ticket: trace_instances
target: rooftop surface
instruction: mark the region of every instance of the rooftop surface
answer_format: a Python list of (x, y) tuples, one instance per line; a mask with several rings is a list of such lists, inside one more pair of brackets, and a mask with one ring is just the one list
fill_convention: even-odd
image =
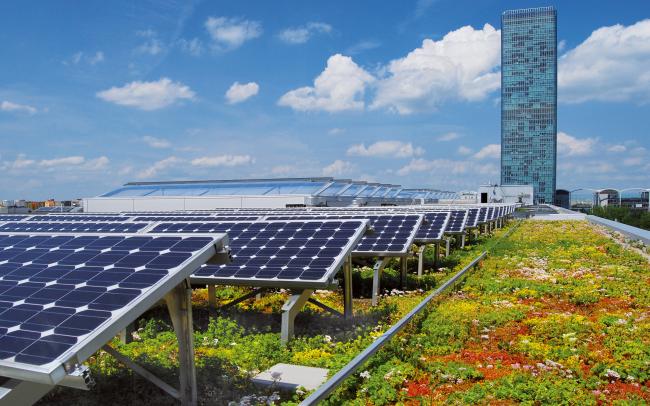
[[(219, 317), (208, 320), (205, 291), (194, 292), (197, 331), (195, 335), (201, 402), (226, 402), (252, 396), (259, 399), (272, 393), (250, 385), (250, 377), (280, 362), (329, 369), (332, 375), (421, 300), (425, 292), (439, 284), (485, 249), (491, 252), (478, 271), (471, 273), (460, 290), (434, 303), (419, 320), (368, 361), (366, 365), (329, 398), (333, 405), (355, 400), (364, 404), (394, 404), (427, 399), (431, 404), (499, 402), (561, 403), (584, 404), (609, 403), (623, 399), (642, 403), (650, 401), (648, 366), (650, 362), (650, 271), (646, 247), (585, 221), (523, 221), (495, 231), (494, 239), (481, 236), (465, 249), (454, 251), (440, 271), (429, 270), (421, 279), (409, 277), (408, 292), (398, 291), (396, 264), (388, 264), (382, 280), (385, 295), (378, 308), (370, 308), (365, 297), (355, 297), (356, 316), (354, 322), (345, 322), (313, 307), (298, 317), (297, 339), (282, 347), (274, 319), (287, 294), (279, 291), (263, 296), (261, 300), (245, 302)], [(92, 357), (90, 366), (102, 376), (95, 390), (83, 393), (63, 387), (44, 400), (49, 404), (69, 404), (79, 400), (100, 402), (108, 393), (115, 402), (126, 403), (145, 395), (148, 402), (171, 402), (143, 381), (135, 380), (105, 353)], [(172, 374), (175, 345), (173, 333), (158, 311), (154, 311), (143, 319), (135, 341), (119, 350), (164, 373)], [(355, 270), (355, 292), (363, 296), (371, 269), (360, 267)], [(318, 292), (318, 300), (340, 310), (342, 301), (339, 293)], [(238, 287), (220, 292), (219, 300), (224, 303), (243, 293)], [(296, 394), (280, 394), (283, 400), (300, 400), (306, 395), (301, 390)]]

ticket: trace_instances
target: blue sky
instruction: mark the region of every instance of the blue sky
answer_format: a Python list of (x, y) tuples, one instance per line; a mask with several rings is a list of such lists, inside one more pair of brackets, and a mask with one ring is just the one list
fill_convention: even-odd
[[(500, 16), (502, 10), (549, 5), (538, 1), (330, 1), (326, 2), (284, 1), (194, 2), (171, 1), (3, 2), (0, 6), (0, 59), (0, 198), (71, 198), (97, 195), (128, 181), (290, 176), (332, 176), (456, 190), (475, 189), (480, 182), (498, 181), (500, 126), (499, 94)], [(650, 2), (642, 1), (584, 3), (567, 1), (557, 4), (559, 24), (558, 187), (649, 187), (650, 41)]]

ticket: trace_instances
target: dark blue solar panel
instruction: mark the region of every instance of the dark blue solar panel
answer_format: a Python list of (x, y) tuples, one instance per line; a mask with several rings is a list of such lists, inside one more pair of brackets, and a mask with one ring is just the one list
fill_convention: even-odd
[(260, 284), (268, 284), (270, 280), (279, 286), (289, 287), (291, 282), (328, 283), (341, 265), (343, 260), (361, 236), (365, 229), (366, 221), (344, 220), (317, 220), (309, 221), (218, 222), (202, 223), (163, 223), (156, 226), (151, 232), (156, 233), (228, 233), (233, 261), (226, 265), (207, 265), (195, 271), (191, 278), (222, 280), (236, 283), (243, 280)]
[(121, 216), (97, 215), (91, 215), (69, 214), (58, 215), (54, 214), (47, 215), (36, 215), (28, 219), (28, 221), (46, 222), (62, 222), (66, 221), (87, 222), (95, 221), (110, 222), (119, 222), (128, 221), (130, 218)]
[(471, 208), (467, 210), (469, 211), (468, 212), (466, 224), (466, 228), (473, 228), (477, 227), (479, 219), (479, 215), (480, 209), (478, 208)]
[(25, 365), (42, 366), (56, 360), (62, 363), (66, 359), (57, 359), (76, 345), (83, 345), (89, 334), (116, 317), (121, 316), (123, 310), (153, 291), (154, 287), (187, 267), (189, 259), (213, 245), (222, 236), (107, 236), (85, 235), (78, 236), (26, 235), (0, 235), (0, 368), (4, 365), (25, 369)]
[(257, 220), (261, 216), (187, 216), (179, 215), (155, 216), (151, 215), (149, 216), (139, 216), (133, 219), (133, 221), (151, 221), (178, 222), (201, 221), (209, 222), (212, 221), (253, 221)]
[(13, 221), (20, 221), (28, 218), (30, 216), (28, 215), (14, 215), (4, 214), (0, 214), (0, 223), (4, 222)]
[(0, 232), (22, 232), (45, 233), (59, 232), (80, 233), (94, 232), (101, 233), (131, 233), (138, 232), (150, 224), (146, 223), (110, 222), (33, 222), (28, 221), (24, 222), (11, 222), (0, 225)]
[(416, 235), (416, 241), (425, 243), (430, 242), (442, 241), (445, 229), (450, 217), (450, 212), (425, 212), (424, 217), (425, 223), (420, 226)]
[(451, 210), (451, 215), (449, 221), (446, 226), (445, 233), (450, 233), (455, 234), (464, 232), (467, 216), (467, 210)]
[(279, 220), (327, 218), (330, 219), (368, 219), (374, 232), (365, 235), (354, 249), (354, 254), (361, 255), (386, 256), (403, 254), (407, 252), (411, 245), (418, 229), (422, 222), (422, 215), (416, 214), (338, 214), (334, 212), (323, 213), (323, 214), (307, 216), (268, 216), (267, 220)]

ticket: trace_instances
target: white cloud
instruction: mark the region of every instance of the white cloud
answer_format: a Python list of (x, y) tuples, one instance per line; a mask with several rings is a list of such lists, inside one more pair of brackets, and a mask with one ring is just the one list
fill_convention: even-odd
[(473, 150), (465, 146), (462, 145), (458, 147), (458, 153), (461, 155), (468, 155), (472, 154)]
[(311, 22), (303, 26), (299, 27), (287, 28), (278, 34), (279, 39), (288, 44), (302, 44), (307, 42), (314, 34), (329, 33), (332, 31), (332, 26), (328, 24), (320, 22)]
[(98, 63), (102, 62), (105, 60), (104, 53), (100, 51), (97, 51), (94, 55), (89, 57), (88, 62), (89, 64), (94, 65)]
[(195, 93), (187, 86), (179, 82), (173, 82), (168, 78), (161, 78), (161, 80), (149, 82), (135, 81), (127, 84), (121, 87), (115, 87), (96, 93), (97, 97), (109, 102), (125, 106), (133, 107), (148, 111), (160, 109), (168, 106), (180, 100), (194, 100)]
[(145, 42), (138, 46), (135, 50), (137, 53), (146, 54), (153, 56), (159, 55), (165, 51), (165, 46), (162, 41), (158, 37), (158, 35), (156, 31), (149, 29), (147, 30), (137, 31), (136, 35), (145, 39)]
[(27, 159), (25, 154), (19, 154), (14, 161), (10, 162), (4, 161), (0, 167), (4, 170), (17, 170), (30, 167), (35, 164), (35, 161), (31, 159)]
[(425, 160), (427, 159), (418, 158), (413, 160), (397, 171), (397, 175), (404, 176), (418, 172), (443, 173), (449, 173), (457, 175), (462, 174), (471, 174), (475, 177), (480, 175), (489, 176), (493, 176), (499, 173), (499, 167), (492, 163), (481, 164), (474, 161), (466, 161), (443, 159)]
[(77, 65), (84, 62), (90, 65), (95, 65), (105, 60), (105, 54), (101, 51), (97, 51), (93, 54), (89, 55), (81, 51), (79, 51), (72, 55), (69, 60), (64, 60), (63, 63), (65, 65)]
[(484, 28), (476, 30), (469, 25), (448, 33), (439, 41), (425, 39), (421, 47), (412, 51), (405, 57), (391, 61), (386, 68), (387, 75), (377, 82), (377, 92), (371, 108), (388, 108), (402, 114), (407, 114), (419, 111), (433, 110), (444, 101), (449, 100), (475, 101), (484, 99), (488, 94), (500, 87), (500, 74), (498, 68), (500, 64), (500, 31), (485, 23)]
[(562, 52), (566, 47), (566, 40), (562, 40), (558, 42), (557, 49), (558, 52)]
[(177, 42), (178, 46), (182, 51), (187, 53), (193, 56), (200, 56), (203, 52), (203, 44), (198, 38), (194, 38), (190, 40), (183, 39), (179, 39)]
[(501, 148), (500, 144), (488, 144), (473, 155), (473, 157), (480, 160), (483, 159), (496, 159), (500, 158)]
[(329, 135), (337, 135), (342, 134), (346, 131), (344, 128), (340, 128), (336, 127), (335, 128), (331, 128), (328, 132)]
[(323, 168), (322, 172), (324, 176), (340, 176), (350, 172), (354, 170), (355, 166), (351, 162), (340, 160), (335, 160), (333, 163)]
[(613, 145), (607, 148), (608, 151), (611, 152), (617, 153), (624, 152), (628, 149), (627, 148), (625, 145), (617, 144), (618, 145)]
[(238, 82), (234, 82), (231, 86), (226, 92), (225, 97), (229, 104), (234, 104), (242, 102), (258, 94), (259, 90), (259, 85), (254, 82), (250, 82), (245, 84), (241, 84)]
[(558, 83), (560, 100), (569, 103), (578, 103), (591, 100), (604, 101), (620, 101), (635, 100), (646, 102), (650, 101), (650, 36), (650, 19), (646, 19), (629, 26), (617, 25), (602, 27), (592, 32), (586, 40), (560, 57), (558, 63)]
[(437, 140), (440, 141), (446, 142), (458, 139), (459, 137), (460, 139), (460, 134), (459, 134), (455, 132), (449, 132), (447, 133), (437, 137)]
[(350, 55), (354, 55), (370, 50), (375, 49), (381, 46), (381, 42), (373, 40), (364, 40), (352, 45), (346, 49), (345, 53)]
[(142, 141), (146, 143), (148, 145), (153, 148), (160, 149), (170, 148), (172, 146), (171, 142), (165, 139), (158, 138), (151, 136), (144, 136), (143, 138), (142, 136)]
[(32, 115), (38, 112), (36, 108), (28, 105), (15, 103), (5, 100), (0, 103), (0, 111), (15, 113), (26, 113)]
[(380, 157), (396, 157), (400, 158), (418, 156), (422, 155), (425, 151), (420, 147), (414, 147), (411, 142), (407, 143), (399, 141), (379, 141), (372, 144), (367, 147), (363, 144), (352, 145), (347, 151), (348, 156)]
[(360, 110), (364, 108), (363, 96), (366, 86), (374, 80), (373, 76), (360, 67), (349, 57), (338, 54), (329, 57), (325, 70), (315, 79), (313, 87), (302, 87), (288, 92), (281, 97), (277, 104), (301, 111), (313, 111), (322, 110), (332, 112), (348, 110)]
[(96, 159), (87, 160), (85, 164), (84, 165), (84, 169), (95, 171), (96, 170), (100, 170), (106, 168), (110, 162), (109, 158), (105, 156), (100, 156), (102, 157), (94, 158)]
[(161, 172), (183, 162), (181, 159), (174, 156), (171, 156), (164, 159), (158, 161), (149, 167), (143, 170), (137, 174), (137, 178), (146, 179), (151, 178), (157, 175)]
[(578, 156), (587, 155), (591, 153), (597, 141), (595, 139), (589, 138), (579, 139), (561, 131), (557, 133), (557, 144), (558, 154), (569, 156)]
[(85, 162), (85, 158), (82, 156), (71, 156), (69, 157), (59, 158), (43, 160), (39, 161), (38, 165), (44, 167), (72, 166), (79, 165)]
[(206, 167), (231, 167), (252, 164), (250, 163), (254, 163), (254, 159), (249, 155), (221, 155), (217, 156), (209, 156), (196, 158), (191, 161), (191, 166)]
[(205, 26), (213, 42), (214, 48), (218, 50), (230, 50), (238, 48), (247, 41), (261, 36), (262, 32), (261, 24), (257, 21), (245, 20), (238, 18), (216, 17), (210, 17), (205, 21)]

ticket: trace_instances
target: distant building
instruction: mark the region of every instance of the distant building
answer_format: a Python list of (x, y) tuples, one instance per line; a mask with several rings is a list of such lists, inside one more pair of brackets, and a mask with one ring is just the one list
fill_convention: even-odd
[(554, 203), (556, 206), (561, 207), (567, 209), (571, 209), (570, 195), (570, 191), (563, 189), (557, 189), (555, 193), (555, 199)]
[(620, 196), (618, 191), (614, 189), (602, 189), (594, 193), (594, 198), (593, 205), (602, 207), (611, 206), (619, 206), (620, 204), (619, 196)]
[(481, 185), (478, 191), (479, 203), (519, 203), (525, 205), (530, 205), (534, 204), (534, 188), (530, 185)]
[(133, 182), (99, 196), (83, 199), (83, 211), (89, 212), (152, 211), (201, 210), (220, 208), (272, 208), (318, 206), (370, 206), (419, 204), (436, 203), (442, 199), (457, 199), (457, 193), (430, 189), (412, 189), (394, 185), (321, 177), (311, 178), (253, 179), (162, 182)]
[(557, 123), (557, 14), (554, 6), (507, 11), (502, 14), (501, 113), (501, 185), (533, 185), (536, 203), (553, 203), (556, 184)]

